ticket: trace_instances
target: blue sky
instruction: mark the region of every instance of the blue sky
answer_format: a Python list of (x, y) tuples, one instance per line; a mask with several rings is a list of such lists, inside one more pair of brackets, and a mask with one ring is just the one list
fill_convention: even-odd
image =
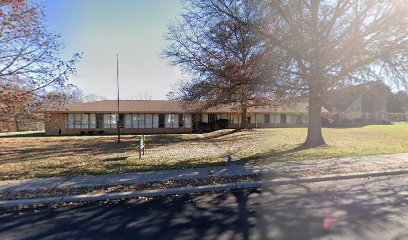
[(181, 73), (176, 68), (169, 66), (165, 59), (160, 59), (160, 52), (167, 44), (163, 37), (167, 30), (167, 24), (180, 13), (181, 8), (179, 0), (44, 0), (49, 28), (53, 31), (61, 34), (65, 46), (63, 57), (68, 58), (76, 52), (83, 52), (83, 57), (78, 66), (78, 76), (72, 78), (71, 82), (77, 85), (86, 94), (95, 94), (104, 96), (112, 99), (116, 97), (116, 53), (119, 53), (121, 96), (128, 98), (146, 92), (152, 93), (154, 99), (164, 99), (167, 92), (171, 90), (171, 86), (181, 78)]

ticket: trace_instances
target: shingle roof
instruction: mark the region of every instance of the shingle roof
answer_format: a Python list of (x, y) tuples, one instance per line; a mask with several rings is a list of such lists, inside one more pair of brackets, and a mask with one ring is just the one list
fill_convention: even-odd
[[(180, 103), (176, 101), (158, 100), (120, 100), (119, 108), (122, 113), (130, 112), (135, 113), (181, 113), (185, 112)], [(105, 100), (101, 101), (92, 102), (84, 103), (77, 103), (68, 105), (63, 107), (59, 109), (54, 109), (46, 110), (43, 112), (65, 112), (102, 113), (112, 113), (117, 111), (118, 104), (116, 100)]]
[[(121, 113), (182, 113), (191, 112), (183, 108), (181, 102), (166, 100), (121, 100), (119, 108)], [(44, 112), (53, 112), (66, 113), (70, 112), (85, 113), (112, 113), (117, 112), (117, 100), (104, 100), (94, 102), (70, 104), (59, 109), (50, 109), (42, 111)], [(257, 113), (282, 112), (291, 113), (308, 113), (308, 102), (298, 102), (293, 104), (274, 106), (270, 106), (252, 107), (248, 109), (248, 112)], [(240, 110), (232, 105), (224, 105), (226, 106), (214, 107), (203, 112), (212, 113), (236, 113)], [(323, 107), (322, 112), (328, 112)]]

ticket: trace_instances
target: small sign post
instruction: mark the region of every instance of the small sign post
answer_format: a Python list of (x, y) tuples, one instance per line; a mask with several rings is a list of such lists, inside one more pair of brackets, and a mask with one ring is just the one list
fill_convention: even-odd
[(139, 146), (139, 158), (140, 160), (143, 154), (144, 156), (145, 146), (145, 137), (143, 134), (141, 137), (140, 135)]

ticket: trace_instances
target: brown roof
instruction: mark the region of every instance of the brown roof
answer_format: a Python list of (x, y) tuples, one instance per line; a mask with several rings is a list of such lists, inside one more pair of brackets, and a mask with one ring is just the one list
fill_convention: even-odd
[[(181, 113), (185, 112), (180, 103), (176, 101), (160, 100), (120, 100), (119, 108), (121, 113)], [(84, 103), (77, 103), (68, 105), (58, 109), (45, 110), (44, 112), (60, 112), (64, 113), (69, 112), (96, 113), (112, 113), (117, 112), (118, 105), (116, 100), (105, 100), (101, 101), (92, 102)]]
[[(121, 113), (185, 113), (190, 111), (183, 109), (181, 102), (166, 100), (121, 100), (119, 108)], [(85, 113), (113, 113), (117, 112), (117, 100), (104, 100), (94, 102), (70, 104), (59, 109), (44, 110), (44, 112), (55, 112), (66, 113), (70, 112)], [(253, 107), (249, 108), (247, 112), (258, 113), (280, 112), (285, 113), (308, 113), (308, 103), (304, 101), (286, 105)], [(234, 107), (231, 105), (223, 105), (225, 106), (213, 107), (203, 112), (210, 113), (235, 113), (239, 112), (239, 108)], [(323, 113), (328, 111), (326, 109), (322, 108)]]
[[(283, 113), (307, 113), (308, 111), (308, 102), (304, 101), (299, 101), (299, 102), (283, 105), (274, 105), (272, 104), (268, 106), (264, 106), (250, 107), (247, 112), (256, 113), (268, 113), (272, 112)], [(221, 106), (219, 107), (214, 107), (207, 110), (204, 112), (213, 113), (234, 113), (239, 112), (239, 108), (230, 106)], [(327, 112), (327, 110), (323, 108), (322, 109), (323, 112)]]

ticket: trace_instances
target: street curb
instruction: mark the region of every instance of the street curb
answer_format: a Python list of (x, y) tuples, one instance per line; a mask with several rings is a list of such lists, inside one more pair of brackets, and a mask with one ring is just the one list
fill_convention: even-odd
[(231, 190), (254, 188), (258, 188), (265, 184), (270, 185), (285, 185), (305, 183), (328, 181), (344, 180), (362, 178), (388, 176), (408, 174), (408, 169), (400, 169), (391, 171), (346, 174), (328, 175), (317, 177), (291, 178), (278, 179), (263, 181), (241, 182), (237, 182), (221, 184), (186, 187), (162, 189), (120, 192), (93, 194), (62, 196), (43, 198), (12, 200), (0, 201), (0, 209), (21, 206), (31, 206), (41, 204), (55, 204), (67, 202), (91, 202), (109, 200), (117, 200), (134, 198), (139, 197), (147, 197), (172, 195), (196, 193), (216, 191)]

